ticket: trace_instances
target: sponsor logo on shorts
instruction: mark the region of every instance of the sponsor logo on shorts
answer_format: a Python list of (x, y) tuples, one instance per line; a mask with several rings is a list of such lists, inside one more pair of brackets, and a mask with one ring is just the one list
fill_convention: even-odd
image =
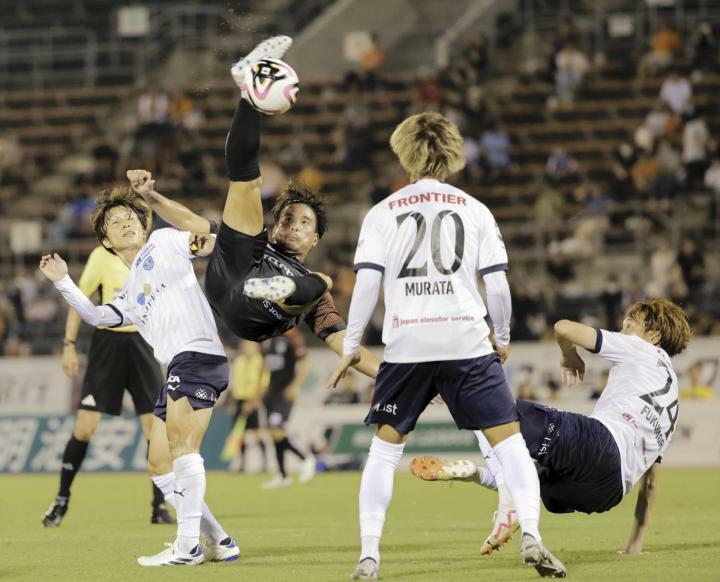
[(376, 412), (381, 412), (394, 415), (397, 415), (397, 404), (389, 403), (382, 405), (381, 403), (377, 403), (374, 408)]

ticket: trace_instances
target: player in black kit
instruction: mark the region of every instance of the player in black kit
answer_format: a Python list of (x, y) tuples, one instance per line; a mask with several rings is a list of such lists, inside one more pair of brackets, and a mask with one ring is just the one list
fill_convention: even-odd
[[(213, 309), (235, 334), (244, 339), (262, 341), (280, 335), (305, 321), (316, 335), (338, 354), (342, 355), (345, 323), (335, 306), (329, 291), (333, 282), (324, 274), (312, 272), (302, 264), (306, 256), (318, 243), (327, 228), (327, 220), (321, 201), (307, 188), (290, 182), (272, 209), (274, 224), (268, 229), (264, 227), (260, 191), (261, 181), (257, 155), (260, 142), (260, 126), (261, 114), (241, 99), (235, 112), (225, 148), (230, 184), (220, 227), (155, 191), (151, 174), (144, 170), (130, 170), (128, 176), (133, 189), (144, 197), (160, 217), (177, 228), (196, 233), (198, 246), (214, 245), (206, 277), (206, 293)], [(375, 356), (363, 348), (360, 362), (354, 367), (371, 377), (375, 377), (379, 363)], [(217, 240), (208, 235), (217, 231)]]

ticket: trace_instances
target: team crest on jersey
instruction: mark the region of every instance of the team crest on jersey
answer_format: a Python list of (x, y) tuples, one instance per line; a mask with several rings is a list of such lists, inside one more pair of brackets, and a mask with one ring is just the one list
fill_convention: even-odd
[(154, 261), (152, 256), (150, 256), (144, 261), (143, 265), (143, 269), (147, 271), (151, 271), (154, 267)]
[(136, 299), (138, 304), (141, 305), (145, 305), (146, 300), (145, 293), (139, 293)]

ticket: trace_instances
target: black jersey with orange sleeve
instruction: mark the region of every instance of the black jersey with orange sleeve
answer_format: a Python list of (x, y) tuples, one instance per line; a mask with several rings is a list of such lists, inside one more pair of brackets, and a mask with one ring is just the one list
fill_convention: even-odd
[(218, 316), (227, 324), (231, 331), (241, 338), (259, 342), (281, 335), (304, 321), (321, 340), (346, 327), (345, 322), (337, 310), (330, 294), (326, 293), (315, 305), (297, 314), (287, 313), (275, 303), (267, 300), (249, 298), (242, 293), (246, 279), (278, 276), (299, 277), (312, 273), (303, 263), (288, 255), (268, 241), (267, 230), (254, 236), (236, 231), (223, 223), (220, 227), (206, 276), (206, 292), (211, 305)]

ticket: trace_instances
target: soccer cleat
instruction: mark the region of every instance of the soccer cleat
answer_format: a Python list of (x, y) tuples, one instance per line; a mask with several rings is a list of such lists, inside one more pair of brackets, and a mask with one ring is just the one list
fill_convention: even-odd
[(153, 507), (151, 518), (151, 524), (167, 524), (171, 525), (176, 524), (176, 521), (170, 513), (164, 503), (157, 506)]
[(44, 527), (59, 527), (60, 524), (68, 509), (68, 497), (57, 496), (42, 518), (42, 523)]
[(315, 476), (316, 472), (316, 460), (314, 455), (310, 454), (303, 460), (298, 479), (299, 483), (307, 483)]
[(291, 46), (293, 41), (290, 37), (281, 35), (268, 38), (259, 43), (252, 51), (232, 65), (231, 70), (231, 74), (236, 84), (242, 89), (248, 67), (251, 63), (264, 57), (269, 57), (277, 59), (281, 59)]
[(275, 302), (281, 301), (292, 295), (296, 289), (296, 285), (292, 278), (280, 275), (268, 278), (252, 278), (245, 281), (244, 286), (244, 295), (256, 299), (263, 299)]
[(212, 562), (229, 562), (238, 560), (240, 553), (239, 548), (234, 538), (229, 537), (217, 544), (206, 544), (204, 548), (204, 555), (206, 560)]
[(376, 560), (370, 557), (368, 557), (360, 560), (351, 575), (351, 580), (378, 580), (378, 564)]
[(142, 566), (154, 567), (159, 566), (168, 566), (199, 565), (204, 562), (204, 557), (201, 544), (199, 544), (188, 554), (177, 551), (176, 543), (166, 543), (166, 549), (152, 556), (142, 556), (137, 559), (138, 564)]
[(278, 474), (268, 481), (265, 482), (260, 486), (264, 489), (274, 489), (288, 487), (292, 485), (293, 481), (291, 477), (284, 477)]
[(521, 557), (524, 564), (534, 566), (541, 577), (552, 578), (565, 578), (567, 574), (565, 566), (544, 547), (542, 543), (537, 540), (531, 535), (526, 533), (522, 535), (521, 548)]
[(447, 461), (431, 456), (416, 457), (411, 460), (410, 470), (413, 475), (425, 481), (449, 481), (453, 480), (470, 481), (477, 481), (477, 469), (474, 463), (468, 460), (461, 460)]
[(481, 550), (481, 554), (488, 555), (494, 551), (499, 549), (505, 544), (510, 541), (513, 535), (519, 529), (519, 523), (516, 510), (513, 508), (499, 508), (494, 512), (492, 523), (493, 525), (492, 530), (483, 543)]

